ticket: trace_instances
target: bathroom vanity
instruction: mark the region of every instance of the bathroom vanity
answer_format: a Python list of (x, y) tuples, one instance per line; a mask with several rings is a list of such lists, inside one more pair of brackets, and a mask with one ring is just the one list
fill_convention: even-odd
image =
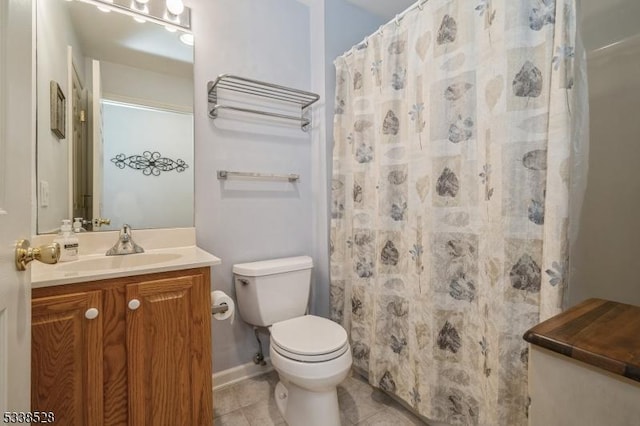
[(640, 307), (598, 299), (589, 299), (529, 330), (524, 337), (530, 343), (529, 362), (529, 391), (531, 402), (529, 413), (529, 426), (562, 426), (567, 425), (598, 426), (602, 425), (617, 426), (636, 425), (640, 416), (640, 321)]
[(59, 424), (78, 425), (211, 425), (213, 417), (212, 407), (210, 266), (220, 263), (219, 259), (193, 246), (173, 249), (148, 250), (146, 254), (108, 257), (98, 255), (82, 256), (80, 261), (53, 265), (38, 265), (34, 268), (32, 298), (32, 410), (54, 412)]

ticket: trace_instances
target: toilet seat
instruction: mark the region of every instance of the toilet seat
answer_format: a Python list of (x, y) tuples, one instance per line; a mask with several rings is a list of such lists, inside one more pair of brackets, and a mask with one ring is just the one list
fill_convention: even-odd
[(306, 315), (273, 324), (271, 328), (271, 343), (275, 351), (283, 356), (293, 360), (304, 362), (324, 362), (340, 357), (349, 349), (347, 334), (343, 327), (328, 319), (311, 315)]
[(281, 355), (285, 357), (295, 361), (306, 362), (323, 362), (332, 360), (337, 358), (341, 356), (349, 349), (349, 345), (345, 344), (343, 347), (336, 351), (323, 354), (309, 355), (305, 355), (292, 352), (285, 349), (281, 347), (276, 343), (272, 342), (273, 349)]

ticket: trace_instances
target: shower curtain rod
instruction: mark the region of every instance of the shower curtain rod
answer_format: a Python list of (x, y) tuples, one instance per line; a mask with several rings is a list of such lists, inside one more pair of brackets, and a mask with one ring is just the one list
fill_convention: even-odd
[(430, 0), (418, 0), (407, 8), (401, 13), (396, 15), (393, 19), (382, 25), (374, 32), (366, 37), (359, 43), (358, 43), (342, 55), (339, 57), (346, 57), (352, 54), (357, 47), (365, 44), (365, 48), (370, 37), (374, 36), (379, 33), (382, 34), (383, 32), (383, 27), (395, 23), (398, 27), (404, 17), (410, 12), (417, 8), (422, 10), (423, 6)]

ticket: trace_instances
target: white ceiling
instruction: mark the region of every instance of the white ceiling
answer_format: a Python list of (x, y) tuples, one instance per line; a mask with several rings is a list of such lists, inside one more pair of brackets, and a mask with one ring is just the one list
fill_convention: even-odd
[(71, 21), (85, 56), (107, 61), (155, 71), (191, 78), (193, 71), (193, 48), (182, 43), (179, 39), (179, 32), (171, 33), (162, 26), (151, 22), (138, 23), (130, 16), (115, 12), (105, 13), (98, 11), (96, 7), (90, 4), (78, 1), (67, 3)]
[(386, 20), (391, 20), (395, 15), (400, 13), (417, 1), (415, 0), (346, 0), (349, 2), (357, 6), (383, 18)]

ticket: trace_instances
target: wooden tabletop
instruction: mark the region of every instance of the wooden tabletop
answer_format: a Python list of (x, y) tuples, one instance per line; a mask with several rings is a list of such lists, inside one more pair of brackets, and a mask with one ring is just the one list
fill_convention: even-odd
[(586, 363), (640, 382), (640, 307), (599, 299), (589, 299), (572, 308), (534, 327), (525, 333), (524, 339), (530, 343)]

